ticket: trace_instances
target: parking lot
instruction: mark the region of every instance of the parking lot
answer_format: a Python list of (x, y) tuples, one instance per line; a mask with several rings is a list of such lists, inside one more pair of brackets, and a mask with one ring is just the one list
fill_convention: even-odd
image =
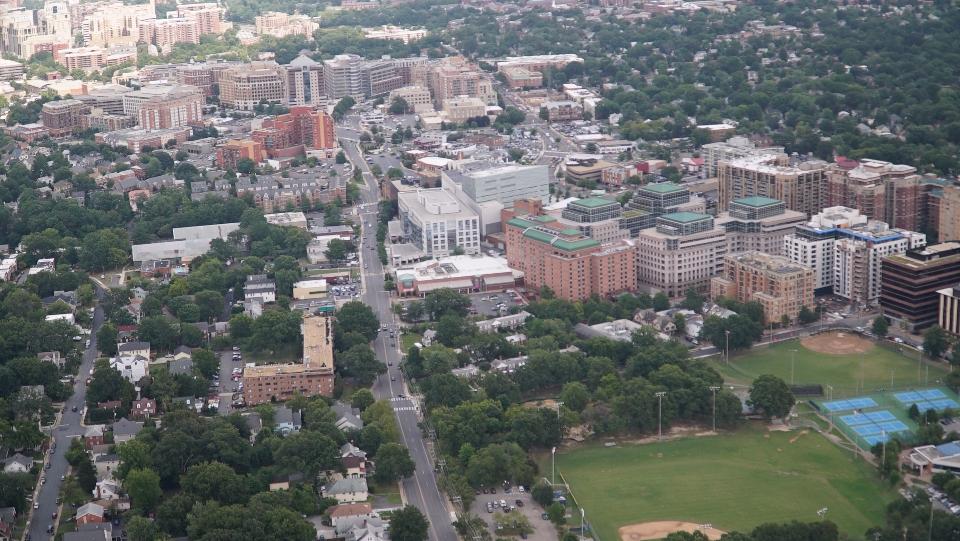
[(478, 314), (490, 317), (496, 317), (508, 314), (511, 307), (516, 306), (522, 306), (526, 303), (521, 296), (513, 290), (507, 290), (510, 292), (494, 293), (479, 293), (470, 295), (471, 303), (471, 308)]
[[(515, 489), (508, 493), (501, 489), (497, 489), (495, 494), (479, 494), (470, 509), (472, 514), (482, 517), (495, 539), (499, 533), (495, 530), (494, 521), (495, 514), (505, 512), (500, 508), (493, 509), (493, 512), (488, 512), (487, 503), (505, 501), (509, 507), (514, 508), (525, 516), (530, 522), (533, 532), (527, 535), (527, 539), (537, 541), (556, 541), (556, 530), (553, 524), (542, 518), (543, 509), (537, 503), (533, 501), (528, 492), (520, 493)], [(522, 506), (517, 503), (518, 499)]]

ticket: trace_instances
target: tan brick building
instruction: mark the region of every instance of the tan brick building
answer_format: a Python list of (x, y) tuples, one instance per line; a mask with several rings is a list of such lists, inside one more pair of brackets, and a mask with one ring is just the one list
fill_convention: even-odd
[(940, 200), (939, 216), (938, 221), (938, 237), (940, 242), (945, 242), (955, 240), (960, 240), (960, 186), (944, 186)]
[(811, 309), (815, 306), (814, 295), (814, 269), (792, 262), (788, 258), (752, 251), (739, 254), (733, 254), (725, 256), (723, 276), (711, 278), (711, 298), (726, 297), (742, 302), (757, 301), (763, 306), (765, 318), (769, 322), (780, 322), (784, 315), (794, 322), (798, 318), (800, 310), (805, 306)]
[(225, 107), (244, 110), (252, 110), (257, 105), (263, 102), (278, 104), (286, 104), (288, 96), (287, 79), (286, 70), (273, 62), (251, 62), (253, 63), (232, 67), (220, 73), (220, 101)]
[(817, 213), (825, 206), (827, 163), (817, 160), (792, 165), (787, 155), (770, 154), (736, 159), (718, 164), (719, 196), (718, 202), (720, 210), (727, 210), (731, 200), (755, 196), (762, 196), (784, 201), (789, 209), (812, 215)]
[(528, 290), (536, 291), (547, 285), (558, 297), (570, 300), (580, 300), (588, 298), (592, 295), (606, 296), (619, 292), (636, 289), (636, 246), (627, 240), (604, 245), (593, 239), (583, 236), (577, 229), (555, 229), (556, 219), (550, 216), (513, 217), (505, 223), (505, 231), (507, 258), (510, 267), (523, 271)]
[(303, 337), (303, 361), (298, 364), (279, 364), (263, 365), (245, 368), (243, 375), (244, 387), (243, 394), (246, 405), (253, 405), (275, 401), (284, 401), (297, 394), (307, 397), (319, 395), (324, 396), (333, 396), (334, 372), (332, 318), (316, 315), (306, 315), (301, 326)]
[(857, 209), (872, 219), (883, 221), (893, 227), (922, 232), (925, 228), (926, 203), (925, 190), (922, 178), (914, 167), (877, 160), (863, 159), (852, 169), (840, 166), (832, 168), (828, 173), (827, 206), (843, 206)]

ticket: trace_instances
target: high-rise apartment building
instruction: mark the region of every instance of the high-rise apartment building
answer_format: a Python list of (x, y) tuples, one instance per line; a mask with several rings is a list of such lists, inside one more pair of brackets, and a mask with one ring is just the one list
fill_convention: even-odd
[(462, 58), (448, 58), (431, 66), (427, 74), (427, 84), (432, 93), (435, 104), (438, 110), (446, 100), (459, 96), (477, 97), (487, 105), (497, 105), (496, 93), (490, 80)]
[(857, 209), (870, 218), (886, 222), (893, 227), (917, 231), (925, 230), (926, 200), (923, 179), (912, 166), (893, 164), (885, 161), (864, 159), (854, 168), (835, 167), (828, 172), (828, 206), (843, 206)]
[(201, 34), (196, 20), (182, 17), (161, 19), (142, 19), (138, 25), (140, 37), (140, 41), (156, 46), (161, 52), (169, 51), (176, 43), (186, 43), (199, 44)]
[(388, 103), (392, 103), (397, 98), (403, 99), (407, 104), (411, 111), (415, 113), (430, 112), (434, 110), (429, 90), (427, 88), (419, 86), (404, 86), (390, 92)]
[(362, 73), (363, 86), (365, 95), (369, 97), (383, 96), (388, 94), (392, 91), (404, 86), (406, 82), (398, 70), (395, 62), (390, 59), (365, 61), (363, 64)]
[(703, 171), (706, 178), (718, 177), (720, 162), (728, 162), (737, 159), (772, 154), (779, 155), (784, 154), (784, 147), (758, 147), (747, 138), (737, 136), (721, 142), (709, 143), (702, 146), (701, 154), (704, 159)]
[(582, 300), (594, 295), (606, 297), (615, 293), (636, 289), (636, 248), (630, 241), (619, 241), (605, 245), (581, 234), (578, 230), (566, 228), (552, 216), (525, 216), (512, 218), (505, 223), (506, 254), (509, 266), (522, 271), (528, 290), (537, 291), (544, 287), (550, 288), (557, 297), (572, 300)]
[(680, 297), (689, 289), (707, 292), (711, 278), (722, 271), (723, 259), (726, 254), (726, 232), (724, 228), (716, 225), (712, 216), (689, 212), (678, 212), (663, 215), (657, 218), (655, 227), (641, 230), (637, 238), (638, 250), (638, 282), (641, 288), (653, 292), (662, 292), (671, 297)]
[(220, 75), (220, 101), (225, 107), (243, 110), (252, 110), (260, 103), (286, 104), (288, 95), (286, 70), (272, 61), (263, 62), (259, 61), (243, 65), (234, 66), (222, 71)]
[(343, 54), (324, 61), (323, 70), (325, 92), (330, 99), (338, 99), (348, 96), (362, 99), (366, 93), (364, 86), (364, 61), (360, 56), (352, 54)]
[(631, 232), (623, 226), (623, 210), (618, 201), (595, 197), (571, 201), (561, 212), (561, 219), (557, 223), (565, 229), (578, 230), (583, 235), (604, 244), (629, 238)]
[(285, 13), (275, 12), (265, 12), (255, 18), (255, 30), (258, 35), (268, 35), (279, 38), (296, 35), (310, 36), (319, 28), (319, 24), (309, 19), (309, 17), (300, 15), (289, 15)]
[(287, 77), (287, 88), (288, 92), (287, 101), (288, 105), (307, 105), (317, 107), (326, 105), (326, 97), (324, 88), (323, 65), (303, 53), (285, 66)]
[(442, 188), (434, 188), (398, 193), (399, 218), (403, 229), (403, 237), (427, 256), (437, 258), (452, 255), (457, 248), (468, 254), (476, 254), (480, 252), (480, 220), (478, 214), (464, 205), (450, 192)]
[(205, 3), (181, 3), (177, 5), (177, 10), (173, 13), (173, 17), (193, 20), (200, 35), (209, 34), (220, 34), (224, 32), (229, 28), (230, 24), (224, 22), (223, 18), (224, 14), (224, 9), (215, 2), (209, 2)]
[(244, 384), (243, 397), (248, 406), (277, 401), (284, 401), (296, 395), (307, 397), (316, 396), (332, 396), (334, 383), (333, 333), (333, 319), (325, 316), (309, 315), (304, 316), (301, 326), (303, 340), (302, 363), (261, 365), (245, 367), (243, 375)]
[(733, 200), (729, 206), (729, 211), (718, 216), (716, 223), (727, 230), (727, 255), (743, 252), (756, 251), (772, 255), (779, 255), (783, 253), (784, 237), (793, 233), (796, 227), (806, 222), (806, 214), (787, 209), (782, 201), (765, 197), (755, 196), (747, 198)]
[(813, 216), (807, 224), (797, 227), (795, 233), (784, 237), (784, 255), (793, 261), (813, 268), (815, 272), (815, 282), (817, 289), (829, 288), (833, 293), (859, 305), (870, 305), (876, 302), (880, 293), (881, 261), (884, 256), (902, 253), (925, 245), (926, 241), (924, 234), (898, 229), (892, 229), (884, 222), (869, 220), (857, 210), (845, 207), (830, 207)]
[(947, 242), (910, 250), (903, 253), (886, 257), (882, 259), (880, 303), (884, 315), (903, 328), (912, 333), (938, 323), (939, 290), (955, 285), (960, 281), (960, 242)]
[(53, 45), (70, 45), (73, 41), (70, 11), (66, 2), (52, 1), (45, 3), (42, 9), (14, 8), (0, 14), (0, 52), (22, 58), (30, 58), (33, 54), (45, 50), (51, 50)]
[(719, 190), (719, 208), (726, 211), (731, 200), (755, 196), (762, 196), (784, 201), (787, 208), (812, 215), (824, 207), (827, 166), (825, 162), (817, 160), (792, 164), (787, 156), (770, 154), (736, 159), (729, 161), (721, 161), (718, 166)]
[(725, 297), (742, 302), (758, 301), (763, 307), (764, 316), (768, 322), (779, 322), (785, 317), (792, 321), (796, 321), (802, 308), (806, 307), (810, 309), (814, 308), (814, 271), (810, 268), (796, 263), (785, 257), (772, 255), (756, 251), (725, 255), (723, 275), (711, 279), (711, 298)]
[(86, 9), (80, 24), (80, 30), (83, 36), (84, 45), (109, 48), (122, 45), (135, 46), (140, 39), (139, 26), (140, 21), (155, 18), (156, 14), (153, 3), (128, 5), (118, 2), (109, 2), (96, 4)]
[[(187, 126), (202, 120), (205, 99), (201, 90), (195, 87), (183, 85), (163, 87), (161, 91), (141, 102), (138, 107), (137, 116), (139, 124), (142, 128), (150, 130), (172, 128)], [(152, 88), (148, 86), (139, 92)]]
[(953, 240), (960, 240), (960, 186), (956, 185), (948, 185), (943, 187), (940, 202), (939, 214), (937, 222), (937, 226), (938, 238), (940, 242), (945, 242)]

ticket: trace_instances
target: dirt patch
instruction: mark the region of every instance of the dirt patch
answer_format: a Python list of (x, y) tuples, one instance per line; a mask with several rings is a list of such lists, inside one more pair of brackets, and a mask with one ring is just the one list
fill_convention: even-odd
[(708, 526), (689, 522), (673, 521), (658, 521), (635, 524), (622, 527), (618, 530), (621, 541), (639, 541), (663, 539), (672, 533), (681, 531), (691, 533), (698, 531), (704, 534), (711, 540), (719, 540), (724, 532)]
[(802, 436), (808, 433), (808, 431), (807, 430), (803, 430), (796, 436), (795, 436), (789, 440), (789, 443), (793, 444), (794, 443)]
[(872, 342), (855, 334), (847, 332), (827, 332), (803, 338), (800, 343), (808, 349), (820, 353), (834, 355), (845, 355), (866, 353), (874, 347)]

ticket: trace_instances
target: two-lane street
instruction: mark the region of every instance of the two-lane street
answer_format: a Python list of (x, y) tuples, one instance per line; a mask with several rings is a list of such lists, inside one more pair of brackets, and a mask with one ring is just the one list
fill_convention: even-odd
[[(94, 311), (90, 343), (84, 352), (81, 365), (74, 386), (74, 392), (66, 402), (58, 424), (54, 429), (52, 434), (56, 447), (47, 457), (50, 467), (41, 474), (46, 480), (40, 487), (34, 497), (34, 503), (37, 507), (32, 509), (27, 531), (34, 541), (53, 537), (47, 532), (48, 526), (57, 523), (52, 517), (53, 512), (59, 512), (57, 501), (62, 483), (61, 478), (66, 475), (68, 467), (65, 454), (72, 440), (83, 435), (84, 429), (81, 424), (85, 404), (86, 390), (86, 380), (97, 357), (97, 342), (96, 335), (104, 320), (104, 311), (98, 305)], [(97, 286), (97, 298), (102, 298), (103, 290)]]
[[(389, 330), (380, 333), (372, 345), (378, 358), (387, 365), (387, 372), (377, 378), (371, 390), (377, 399), (389, 400), (393, 406), (404, 444), (408, 449), (416, 467), (414, 475), (400, 482), (407, 502), (421, 510), (430, 522), (429, 539), (439, 541), (457, 540), (457, 535), (450, 521), (450, 513), (445, 496), (439, 491), (433, 461), (420, 426), (418, 407), (409, 397), (400, 366), (399, 333), (392, 337)], [(360, 214), (362, 236), (360, 247), (363, 269), (362, 273), (363, 293), (361, 299), (374, 310), (382, 324), (397, 330), (397, 321), (391, 309), (390, 294), (383, 290), (384, 280), (384, 270), (376, 251), (368, 248), (376, 245), (377, 219), (379, 192), (377, 182), (356, 145), (345, 141), (344, 150), (352, 163), (362, 171), (366, 187), (362, 194), (364, 209)]]

